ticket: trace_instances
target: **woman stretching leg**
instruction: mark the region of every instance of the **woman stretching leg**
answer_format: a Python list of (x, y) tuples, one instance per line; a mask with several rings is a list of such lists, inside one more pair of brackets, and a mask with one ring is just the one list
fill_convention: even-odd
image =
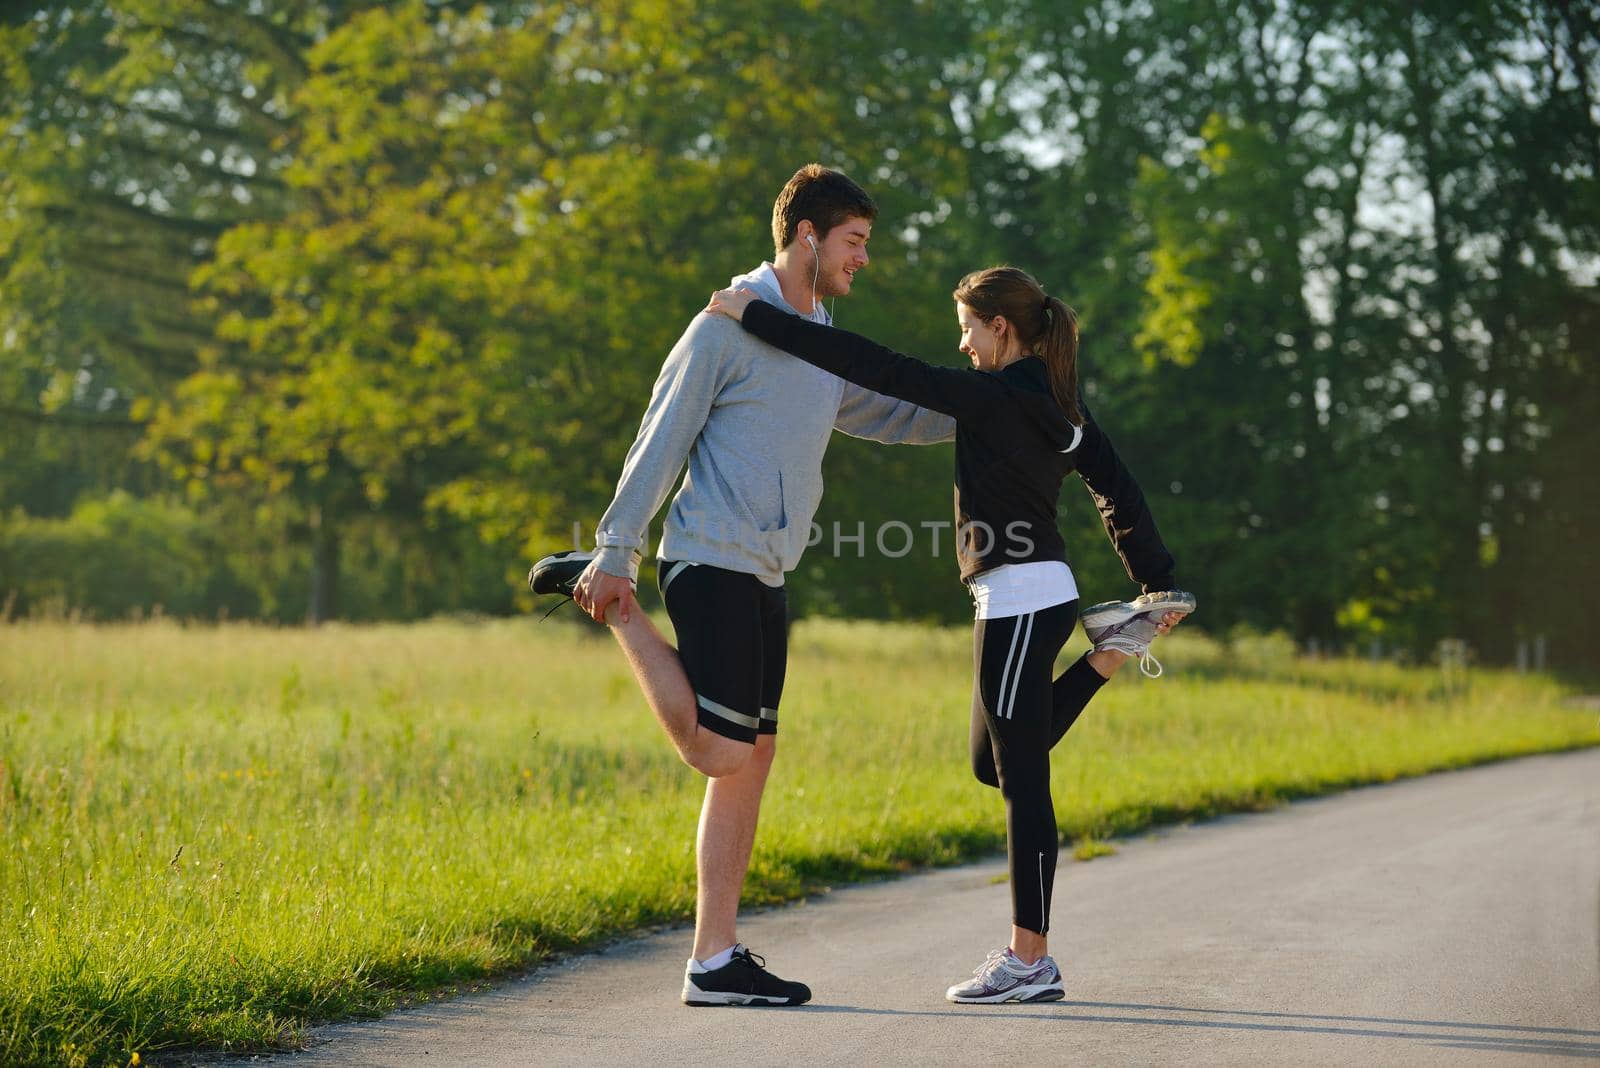
[[(1128, 655), (1147, 655), (1149, 643), (1195, 607), (1194, 597), (1174, 590), (1173, 565), (1136, 482), (1086, 409), (1077, 389), (1077, 326), (1075, 313), (1020, 269), (996, 268), (966, 276), (954, 291), (962, 350), (974, 364), (971, 371), (937, 367), (884, 348), (856, 335), (789, 316), (745, 290), (716, 292), (707, 310), (727, 315), (770, 344), (860, 386), (949, 414), (956, 419), (956, 541), (961, 573), (976, 603), (972, 764), (979, 780), (999, 787), (1006, 804), (1013, 910), (1011, 944), (992, 953), (970, 981), (951, 987), (945, 996), (959, 1002), (1047, 1001), (1064, 997), (1062, 979), (1046, 943), (1058, 842), (1049, 783), (1049, 752), (1100, 686)], [(1085, 480), (1126, 570), (1147, 592), (1133, 602), (1095, 606), (1083, 618), (1095, 650), (1052, 682), (1053, 664), (1077, 620), (1078, 591), (1055, 520), (1061, 482), (1074, 470)]]

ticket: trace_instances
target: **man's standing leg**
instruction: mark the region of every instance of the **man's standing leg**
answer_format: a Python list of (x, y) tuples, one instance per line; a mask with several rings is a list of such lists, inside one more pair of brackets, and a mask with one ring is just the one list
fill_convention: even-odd
[(752, 576), (695, 568), (692, 576), (678, 577), (664, 593), (705, 718), (701, 726), (734, 733), (747, 753), (737, 770), (708, 782), (697, 831), (697, 901), (695, 943), (685, 979), (684, 1001), (692, 1005), (723, 1004), (799, 1005), (811, 999), (807, 985), (778, 978), (738, 942), (737, 919), (743, 885), (749, 868), (763, 794), (775, 754), (776, 731), (787, 660), (787, 604), (783, 589), (764, 586)]
[(761, 800), (775, 753), (775, 734), (759, 735), (751, 758), (733, 773), (708, 781), (697, 833), (697, 880), (696, 927), (693, 957), (703, 961), (735, 945), (737, 916), (743, 883), (748, 870), (757, 827)]
[(748, 588), (754, 590), (757, 613), (754, 623), (760, 639), (754, 657), (760, 662), (758, 721), (753, 752), (734, 773), (709, 781), (697, 833), (697, 868), (698, 880), (695, 958), (702, 961), (736, 944), (736, 920), (743, 883), (749, 867), (763, 793), (774, 758), (778, 715), (787, 672), (788, 616), (786, 591), (747, 580)]

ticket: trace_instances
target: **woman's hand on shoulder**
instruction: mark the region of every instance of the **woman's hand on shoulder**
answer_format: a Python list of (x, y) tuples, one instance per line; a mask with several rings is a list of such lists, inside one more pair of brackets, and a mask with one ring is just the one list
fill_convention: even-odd
[(747, 288), (716, 290), (704, 311), (713, 314), (721, 314), (737, 322), (742, 320), (745, 310), (757, 297), (754, 291)]

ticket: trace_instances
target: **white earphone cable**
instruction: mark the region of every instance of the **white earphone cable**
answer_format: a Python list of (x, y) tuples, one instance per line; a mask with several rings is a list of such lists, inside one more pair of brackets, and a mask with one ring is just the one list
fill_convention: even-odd
[[(812, 313), (814, 315), (818, 305), (817, 288), (820, 272), (820, 252), (812, 235), (807, 235), (807, 242), (813, 252), (814, 265), (812, 287), (812, 302), (813, 306)], [(835, 316), (836, 296), (830, 302), (828, 313), (828, 320), (831, 325)]]
[(812, 286), (812, 303), (813, 305), (812, 314), (814, 314), (817, 307), (817, 286), (820, 274), (820, 253), (817, 249), (813, 239), (811, 245), (813, 253), (814, 266)]

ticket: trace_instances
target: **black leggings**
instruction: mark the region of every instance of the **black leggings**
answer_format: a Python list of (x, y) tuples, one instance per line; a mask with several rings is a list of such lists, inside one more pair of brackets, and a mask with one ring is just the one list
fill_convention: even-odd
[(999, 788), (1005, 800), (1014, 925), (1043, 934), (1048, 930), (1050, 900), (1059, 845), (1049, 778), (1049, 751), (1064, 735), (1105, 681), (1088, 662), (1087, 653), (1052, 682), (1054, 661), (1077, 622), (1077, 600), (1024, 615), (977, 621), (974, 634), (975, 682), (970, 736), (973, 771), (980, 782)]

